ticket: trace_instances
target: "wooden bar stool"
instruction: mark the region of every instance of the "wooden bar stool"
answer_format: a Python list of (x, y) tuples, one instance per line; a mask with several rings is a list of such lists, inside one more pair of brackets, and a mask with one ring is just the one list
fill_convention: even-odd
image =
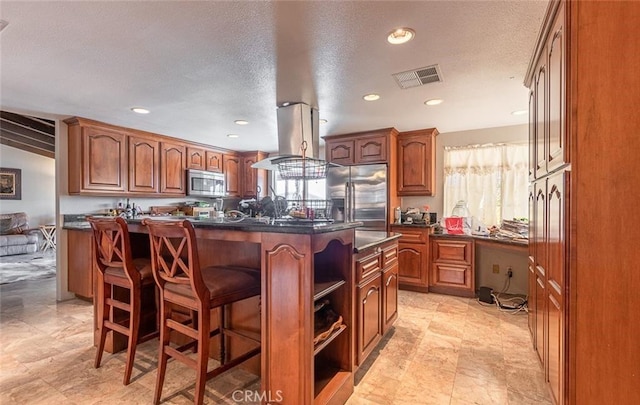
[[(155, 289), (152, 273), (150, 260), (142, 258), (138, 259), (132, 259), (130, 240), (127, 224), (123, 218), (106, 218), (88, 217), (94, 236), (94, 262), (100, 274), (99, 278), (103, 284), (103, 294), (97, 297), (99, 340), (94, 367), (99, 369), (108, 331), (113, 331), (128, 337), (128, 344), (126, 366), (123, 384), (128, 385), (130, 381), (137, 344), (158, 336), (158, 330), (139, 338), (141, 311), (141, 301), (142, 289), (148, 287)], [(129, 290), (129, 302), (121, 301), (115, 297), (113, 285)], [(125, 320), (114, 320), (114, 308), (129, 312)]]
[[(260, 295), (260, 269), (225, 266), (213, 266), (201, 268), (193, 226), (188, 220), (172, 221), (155, 221), (146, 219), (142, 223), (148, 227), (151, 245), (153, 275), (158, 285), (160, 293), (160, 341), (157, 377), (154, 404), (158, 404), (161, 397), (168, 357), (172, 357), (196, 370), (195, 403), (202, 404), (204, 396), (206, 381), (213, 378), (260, 353), (260, 341), (225, 327), (225, 306), (241, 300)], [(231, 360), (226, 360), (225, 338), (228, 334), (252, 340), (257, 343), (257, 347)], [(208, 371), (209, 347), (210, 337), (220, 334), (220, 366)], [(186, 325), (171, 318), (173, 305), (190, 310), (192, 314), (192, 322)], [(178, 348), (170, 346), (170, 334), (171, 330), (192, 339), (191, 343)], [(219, 327), (211, 332), (210, 313), (213, 308), (218, 308)], [(196, 359), (182, 353), (186, 348), (193, 347), (195, 343)]]

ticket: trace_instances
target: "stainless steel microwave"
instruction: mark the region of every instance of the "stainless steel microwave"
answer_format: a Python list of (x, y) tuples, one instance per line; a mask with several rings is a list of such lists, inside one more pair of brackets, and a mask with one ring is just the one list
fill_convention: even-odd
[(193, 196), (212, 197), (223, 197), (226, 195), (225, 178), (223, 173), (219, 173), (192, 169), (187, 169), (187, 195)]

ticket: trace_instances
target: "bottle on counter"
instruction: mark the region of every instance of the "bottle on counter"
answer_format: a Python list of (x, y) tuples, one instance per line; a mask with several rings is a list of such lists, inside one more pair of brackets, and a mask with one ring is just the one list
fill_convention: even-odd
[(128, 197), (126, 201), (125, 212), (125, 217), (127, 218), (131, 218), (133, 217), (133, 213), (132, 208), (130, 204)]
[(396, 207), (395, 210), (395, 223), (397, 224), (401, 224), (402, 222), (402, 216), (401, 207)]

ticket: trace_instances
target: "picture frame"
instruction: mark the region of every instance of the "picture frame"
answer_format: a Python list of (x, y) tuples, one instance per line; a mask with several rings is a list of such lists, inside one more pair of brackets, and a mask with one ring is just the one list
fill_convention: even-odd
[(0, 168), (0, 200), (21, 200), (21, 169), (5, 168)]

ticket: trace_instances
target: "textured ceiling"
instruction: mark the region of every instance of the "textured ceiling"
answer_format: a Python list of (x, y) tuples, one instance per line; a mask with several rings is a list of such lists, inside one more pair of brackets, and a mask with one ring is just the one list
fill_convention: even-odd
[[(286, 101), (302, 101), (317, 107), (327, 123), (321, 127), (321, 136), (393, 126), (402, 131), (436, 126), (441, 133), (527, 123), (527, 116), (512, 116), (511, 111), (527, 109), (527, 92), (522, 83), (546, 7), (547, 1), (417, 1), (289, 2), (137, 1), (35, 2), (2, 0), (0, 18), (10, 23), (0, 34), (0, 107), (9, 111), (83, 117), (234, 149), (276, 151), (276, 106)], [(399, 88), (391, 74), (435, 64), (439, 64), (444, 81), (404, 90)], [(403, 45), (388, 45), (386, 35), (399, 25), (415, 29), (416, 39)], [(378, 102), (364, 102), (361, 96), (374, 92), (382, 96)], [(140, 105), (151, 110), (149, 115), (133, 114), (129, 108)], [(430, 98), (443, 98), (444, 104), (427, 108), (423, 103)], [(235, 125), (237, 118), (250, 121), (248, 126)], [(230, 133), (241, 135), (236, 140), (226, 137)]]

